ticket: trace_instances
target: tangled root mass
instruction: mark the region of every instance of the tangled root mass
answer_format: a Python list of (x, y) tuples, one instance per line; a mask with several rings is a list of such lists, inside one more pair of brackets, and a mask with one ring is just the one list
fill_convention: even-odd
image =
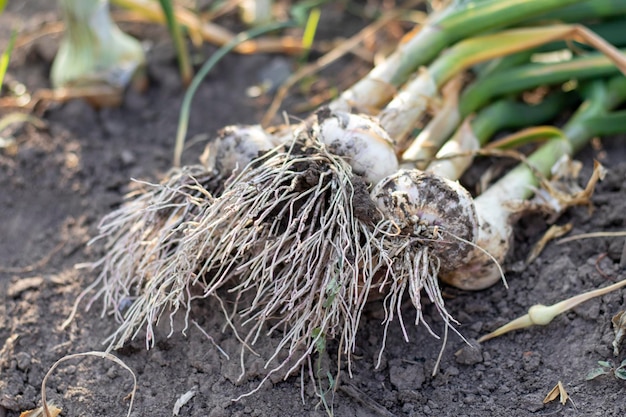
[[(106, 256), (94, 265), (103, 267), (98, 280), (91, 287), (101, 287), (95, 296), (104, 298), (105, 308), (121, 319), (121, 325), (109, 340), (111, 349), (119, 348), (145, 328), (147, 346), (154, 344), (153, 326), (166, 314), (171, 318), (181, 308), (185, 313), (187, 326), (192, 300), (213, 297), (218, 299), (223, 311), (242, 343), (242, 350), (253, 346), (261, 334), (280, 332), (281, 341), (267, 361), (270, 373), (281, 370), (290, 375), (327, 339), (336, 339), (349, 364), (364, 306), (374, 293), (383, 293), (386, 316), (384, 323), (385, 332), (396, 315), (402, 323), (400, 308), (404, 294), (408, 292), (417, 310), (416, 322), (423, 322), (421, 293), (425, 292), (448, 324), (451, 320), (444, 307), (436, 278), (441, 263), (420, 236), (405, 236), (399, 231), (396, 218), (384, 216), (370, 197), (365, 183), (342, 157), (329, 152), (325, 144), (317, 138), (315, 129), (303, 129), (290, 144), (270, 151), (250, 163), (234, 178), (219, 181), (201, 167), (190, 168), (177, 172), (166, 182), (149, 190), (104, 219), (100, 237), (109, 240)], [(130, 298), (132, 303), (122, 316), (119, 308)]]

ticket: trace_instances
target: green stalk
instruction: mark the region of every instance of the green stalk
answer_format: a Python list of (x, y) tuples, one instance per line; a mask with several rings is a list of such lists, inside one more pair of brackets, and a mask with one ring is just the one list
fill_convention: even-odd
[[(593, 137), (604, 134), (626, 133), (626, 112), (608, 113), (626, 99), (626, 77), (617, 77), (608, 81), (596, 80), (585, 86), (585, 91), (587, 98), (577, 111), (563, 127), (561, 139), (555, 140), (556, 144), (547, 143), (528, 158), (528, 163), (544, 176), (549, 176), (551, 168), (563, 154), (573, 155), (581, 150)], [(534, 178), (533, 182), (527, 185), (527, 190), (520, 190), (519, 198), (527, 198), (533, 193), (532, 188), (538, 184), (538, 179)], [(530, 169), (523, 164), (514, 170), (520, 171)], [(485, 122), (478, 122), (483, 125), (489, 124), (486, 120), (489, 116), (485, 115)], [(517, 124), (523, 126), (523, 122), (513, 121), (511, 125)], [(512, 172), (505, 177), (521, 175)], [(524, 113), (520, 112), (516, 115), (519, 117)], [(489, 130), (482, 127), (478, 129)], [(559, 143), (564, 142), (567, 146)]]
[(530, 19), (526, 23), (549, 22), (557, 21), (567, 23), (577, 23), (594, 19), (609, 19), (621, 15), (626, 14), (626, 0), (587, 0), (587, 1), (571, 5), (558, 10), (547, 12), (537, 17)]
[(478, 63), (534, 48), (555, 40), (561, 40), (571, 32), (572, 26), (564, 25), (557, 25), (545, 27), (513, 29), (492, 34), (475, 37), (460, 42), (443, 54), (431, 64), (429, 70), (437, 85), (440, 85), (456, 74)]
[[(499, 100), (481, 110), (471, 121), (468, 126), (462, 123), (450, 140), (455, 143), (465, 143), (477, 148), (484, 146), (497, 131), (508, 129), (539, 125), (553, 119), (567, 106), (575, 101), (574, 93), (566, 93), (559, 91), (550, 94), (540, 103), (533, 105), (519, 101), (515, 98), (507, 98)], [(439, 154), (439, 149), (447, 138), (447, 135), (430, 134), (426, 139), (428, 146), (425, 146), (424, 141), (415, 140), (411, 145), (402, 155), (403, 161), (410, 162), (429, 160), (435, 156), (442, 157), (447, 153), (454, 153), (443, 148)], [(458, 173), (458, 177), (445, 176), (449, 179), (457, 179), (465, 169), (461, 167), (457, 167), (453, 170)], [(460, 159), (451, 163), (467, 164)], [(466, 151), (471, 149), (457, 149), (457, 151)], [(417, 167), (423, 167), (422, 163), (418, 163)], [(471, 162), (471, 158), (466, 161)]]
[[(537, 47), (546, 43), (576, 36), (584, 37), (586, 41), (600, 49), (619, 67), (626, 72), (626, 58), (612, 46), (585, 29), (574, 25), (555, 25), (546, 27), (514, 29), (464, 40), (458, 43), (438, 57), (428, 68), (421, 71), (418, 77), (405, 85), (402, 89), (379, 115), (380, 123), (396, 142), (398, 151), (402, 151), (405, 147), (406, 137), (428, 106), (430, 101), (437, 93), (440, 87), (455, 75), (476, 64), (501, 56)], [(511, 81), (507, 78), (503, 83), (509, 86)], [(461, 113), (462, 118), (468, 113)], [(489, 78), (490, 82), (496, 76)]]
[(471, 122), (472, 129), (482, 146), (497, 132), (506, 129), (520, 128), (542, 124), (553, 119), (567, 106), (575, 102), (575, 94), (558, 91), (549, 95), (539, 103), (533, 105), (515, 100), (511, 99), (502, 99), (490, 105), (479, 112)]
[(486, 104), (494, 97), (501, 95), (522, 91), (542, 85), (546, 85), (562, 83), (572, 79), (582, 80), (618, 74), (619, 70), (605, 55), (594, 53), (586, 56), (574, 58), (565, 62), (545, 64), (541, 63), (526, 65), (499, 72), (478, 81), (467, 88), (462, 95), (460, 102), (460, 113), (464, 117), (474, 112)]
[[(531, 59), (535, 54), (542, 53), (547, 53), (572, 48), (572, 44), (578, 49), (588, 51), (594, 50), (587, 45), (574, 41), (571, 42), (559, 41), (546, 44), (533, 49), (505, 56), (477, 65), (475, 69), (479, 78), (487, 77), (504, 70), (530, 63)], [(622, 18), (616, 20), (604, 21), (587, 25), (588, 29), (614, 46), (618, 47), (622, 47), (626, 46), (626, 19)]]
[[(537, 125), (553, 118), (569, 103), (568, 94), (562, 92), (558, 92), (551, 95), (539, 104), (531, 105), (511, 99), (500, 100), (478, 113), (476, 117), (470, 121), (466, 120), (456, 131), (454, 135), (444, 144), (435, 144), (431, 147), (423, 147), (418, 150), (417, 154), (420, 159), (431, 158), (436, 151), (436, 159), (428, 165), (427, 170), (450, 180), (458, 180), (472, 163), (474, 158), (473, 152), (477, 151), (484, 146), (496, 131), (508, 128), (518, 128), (528, 126)], [(516, 142), (534, 140), (546, 140), (553, 137), (562, 137), (560, 129), (540, 127), (538, 128), (528, 128), (520, 132)], [(437, 150), (440, 145), (441, 149)]]
[(564, 135), (568, 138), (572, 146), (574, 153), (582, 149), (592, 137), (596, 136), (602, 133), (603, 126), (598, 126), (598, 120), (604, 117), (608, 117), (608, 112), (622, 103), (626, 98), (626, 77), (617, 76), (607, 82), (603, 82), (599, 80), (592, 82), (586, 87), (587, 99), (579, 109), (563, 128)]
[(176, 50), (180, 73), (183, 85), (188, 86), (193, 76), (193, 70), (190, 62), (188, 49), (179, 24), (176, 18), (172, 4), (170, 0), (159, 0), (163, 13), (166, 19), (168, 29)]
[(529, 63), (533, 54), (536, 53), (538, 48), (535, 49), (523, 51), (501, 57), (476, 65), (473, 69), (476, 74), (478, 79), (489, 77), (493, 74)]
[(368, 75), (345, 92), (330, 105), (335, 109), (348, 110), (355, 104), (363, 108), (378, 108), (393, 95), (394, 88), (404, 83), (417, 68), (430, 62), (449, 45), (478, 33), (485, 32), (509, 26), (563, 7), (582, 2), (579, 0), (491, 0), (476, 2), (454, 2), (452, 6), (440, 13), (432, 16), (427, 24), (419, 29), (417, 33), (409, 36), (386, 61), (374, 68)]
[(597, 135), (600, 136), (623, 134), (626, 130), (626, 110), (604, 115), (600, 115), (593, 117), (589, 117), (585, 122), (586, 126)]

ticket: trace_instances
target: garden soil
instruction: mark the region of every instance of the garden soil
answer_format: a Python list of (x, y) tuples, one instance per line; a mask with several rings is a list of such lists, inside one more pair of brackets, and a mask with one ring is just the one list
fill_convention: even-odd
[[(473, 347), (451, 332), (443, 351), (439, 373), (432, 375), (442, 344), (422, 326), (413, 326), (410, 304), (405, 305), (408, 342), (396, 321), (390, 328), (386, 348), (376, 368), (383, 335), (381, 306), (373, 301), (362, 320), (351, 376), (335, 354), (337, 343), (329, 342), (323, 368), (335, 375), (338, 365), (342, 373), (335, 390), (327, 389), (332, 379), (321, 373), (328, 410), (315, 394), (309, 373), (270, 380), (251, 395), (232, 401), (257, 388), (265, 372), (262, 359), (246, 355), (246, 373), (240, 378), (239, 344), (212, 300), (196, 303), (191, 314), (199, 326), (169, 335), (167, 325), (157, 332), (157, 344), (148, 351), (142, 334), (115, 354), (135, 372), (138, 382), (132, 416), (173, 416), (176, 401), (188, 392), (194, 394), (178, 411), (183, 416), (323, 416), (330, 412), (338, 416), (626, 416), (626, 382), (608, 374), (587, 382), (585, 377), (601, 359), (619, 363), (626, 358), (626, 346), (614, 357), (611, 318), (626, 306), (624, 289), (577, 306), (547, 326), (518, 331)], [(75, 266), (102, 256), (101, 245), (86, 245), (96, 233), (99, 220), (122, 203), (125, 194), (134, 187), (130, 178), (158, 183), (170, 167), (182, 93), (174, 53), (162, 27), (138, 24), (123, 27), (148, 44), (150, 87), (143, 93), (128, 92), (121, 108), (96, 110), (81, 100), (49, 106), (41, 115), (45, 128), (26, 125), (3, 133), (15, 137), (17, 152), (0, 151), (0, 416), (14, 417), (40, 405), (42, 378), (55, 362), (66, 355), (104, 349), (104, 340), (115, 330), (115, 319), (100, 314), (100, 300), (87, 309), (84, 301), (68, 328), (60, 329), (80, 293), (96, 278), (96, 272)], [(522, 314), (534, 303), (549, 304), (626, 278), (624, 237), (602, 237), (563, 244), (549, 243), (539, 257), (527, 266), (523, 260), (548, 227), (541, 215), (524, 216), (516, 229), (515, 248), (506, 263), (508, 290), (501, 282), (484, 291), (466, 292), (443, 286), (447, 308), (460, 323), (455, 329), (470, 342)], [(290, 59), (279, 55), (228, 55), (205, 80), (194, 100), (189, 135), (199, 141), (185, 152), (185, 162), (194, 164), (208, 138), (224, 125), (259, 122), (268, 100), (248, 98), (246, 89), (257, 83), (261, 69), (289, 66)], [(120, 416), (126, 413), (132, 388), (131, 374), (113, 362), (91, 357), (63, 362), (46, 383), (48, 398), (63, 409), (62, 416)], [(591, 207), (570, 208), (556, 223), (573, 225), (572, 235), (587, 232), (614, 232), (626, 229), (626, 144), (623, 137), (598, 140), (579, 156), (584, 165), (581, 184), (590, 176), (594, 158), (608, 168), (608, 175), (596, 188)], [(48, 86), (48, 73), (60, 36), (48, 34), (15, 51), (9, 78), (25, 84), (29, 91)], [(9, 24), (21, 19), (23, 30), (32, 30), (58, 17), (50, 2), (12, 2), (0, 21), (1, 35), (6, 42)], [(362, 22), (348, 17), (349, 22), (333, 21), (321, 35), (332, 39), (340, 29), (354, 34)], [(563, 405), (557, 400), (544, 404), (543, 399), (560, 382), (570, 397)], [(424, 311), (435, 333), (443, 336), (443, 323), (430, 305)], [(266, 354), (279, 339), (264, 336), (255, 347)], [(205, 57), (216, 48), (206, 45), (197, 55)]]

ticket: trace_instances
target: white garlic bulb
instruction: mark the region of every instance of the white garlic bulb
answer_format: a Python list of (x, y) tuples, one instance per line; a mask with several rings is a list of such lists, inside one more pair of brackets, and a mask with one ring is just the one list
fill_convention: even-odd
[(393, 221), (400, 230), (400, 234), (423, 239), (423, 242), (431, 247), (433, 253), (441, 259), (441, 270), (452, 270), (462, 265), (466, 258), (473, 248), (468, 242), (474, 242), (478, 234), (478, 220), (471, 195), (458, 183), (433, 174), (416, 170), (401, 170), (387, 177), (376, 185), (371, 192), (371, 197), (386, 218)]
[(393, 145), (393, 141), (386, 132), (375, 119), (368, 116), (352, 114), (347, 112), (324, 109), (317, 112), (317, 122), (313, 127), (313, 132), (321, 142), (327, 146), (330, 152), (343, 157), (351, 166), (354, 172), (364, 178), (367, 183), (376, 184), (385, 177), (392, 174), (398, 170), (398, 162)]
[(204, 152), (200, 158), (201, 162), (208, 171), (212, 171), (217, 173), (223, 177), (227, 177), (236, 171), (240, 171), (253, 160), (265, 152), (275, 147), (271, 135), (266, 132), (260, 125), (233, 125), (221, 129), (218, 137), (207, 145)]

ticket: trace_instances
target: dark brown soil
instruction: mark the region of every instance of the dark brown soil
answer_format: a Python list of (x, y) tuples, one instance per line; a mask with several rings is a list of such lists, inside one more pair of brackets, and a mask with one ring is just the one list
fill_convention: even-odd
[[(170, 166), (182, 92), (172, 49), (163, 28), (137, 25), (124, 28), (152, 44), (149, 56), (150, 89), (143, 94), (129, 93), (121, 108), (96, 111), (80, 100), (52, 107), (43, 116), (47, 129), (25, 126), (13, 132), (19, 146), (16, 156), (0, 152), (0, 404), (0, 416), (16, 416), (39, 405), (41, 379), (55, 361), (67, 354), (104, 349), (103, 342), (116, 326), (114, 319), (100, 316), (97, 302), (89, 312), (82, 305), (74, 322), (65, 330), (60, 329), (80, 291), (96, 278), (94, 273), (74, 268), (78, 263), (96, 260), (102, 248), (85, 245), (95, 234), (99, 219), (120, 204), (132, 178), (158, 182)], [(616, 364), (626, 358), (626, 345), (619, 357), (613, 357), (611, 317), (626, 306), (623, 290), (583, 304), (547, 326), (515, 332), (471, 349), (456, 335), (451, 335), (445, 348), (439, 374), (430, 376), (442, 344), (422, 327), (408, 327), (410, 341), (404, 341), (398, 324), (392, 325), (380, 368), (374, 368), (383, 335), (379, 305), (372, 303), (363, 321), (352, 379), (344, 371), (338, 391), (326, 394), (336, 416), (522, 416), (545, 415), (570, 416), (626, 416), (626, 382), (607, 375), (588, 382), (584, 376), (601, 360), (612, 359)], [(146, 350), (142, 337), (115, 354), (136, 372), (139, 383), (133, 416), (171, 416), (176, 399), (192, 389), (196, 395), (181, 409), (180, 416), (322, 416), (326, 414), (307, 379), (296, 377), (273, 381), (254, 395), (236, 402), (230, 400), (255, 388), (260, 380), (262, 361), (249, 357), (246, 378), (239, 382), (239, 343), (224, 327), (216, 306), (209, 301), (195, 305), (193, 315), (231, 357), (228, 361), (194, 325), (184, 335), (163, 330), (154, 349)], [(551, 243), (534, 263), (525, 267), (522, 260), (547, 227), (538, 215), (524, 218), (517, 230), (515, 250), (507, 263), (509, 290), (500, 285), (474, 294), (445, 287), (448, 310), (460, 321), (459, 332), (470, 341), (523, 313), (534, 303), (549, 303), (626, 278), (626, 269), (619, 267), (625, 238), (599, 238), (558, 245)], [(191, 135), (212, 133), (230, 123), (256, 123), (262, 114), (264, 103), (247, 98), (244, 90), (257, 81), (258, 70), (285, 58), (265, 55), (243, 56), (229, 55), (203, 84), (195, 99), (190, 128)], [(132, 383), (130, 376), (114, 363), (88, 358), (63, 364), (48, 382), (48, 396), (63, 409), (63, 416), (124, 416)], [(570, 209), (558, 223), (573, 222), (573, 233), (624, 230), (626, 226), (626, 152), (623, 138), (605, 138), (602, 146), (583, 151), (584, 177), (589, 177), (593, 158), (601, 160), (610, 173), (596, 189), (592, 214), (585, 208)], [(32, 90), (48, 85), (47, 76), (59, 37), (49, 36), (15, 52), (9, 74)], [(8, 11), (0, 17), (1, 39), (6, 40), (8, 23), (23, 20), (25, 30), (57, 16), (48, 2), (10, 2)], [(544, 405), (541, 400), (561, 380), (571, 399), (563, 406), (557, 401)], [(442, 320), (427, 306), (426, 315), (436, 332), (442, 335)], [(185, 155), (186, 162), (194, 162), (203, 148), (195, 145)], [(328, 367), (334, 372), (337, 357), (331, 353)], [(206, 47), (201, 51), (206, 57), (214, 48)], [(270, 338), (264, 342), (269, 347), (277, 342)], [(405, 317), (412, 317), (408, 304)]]

